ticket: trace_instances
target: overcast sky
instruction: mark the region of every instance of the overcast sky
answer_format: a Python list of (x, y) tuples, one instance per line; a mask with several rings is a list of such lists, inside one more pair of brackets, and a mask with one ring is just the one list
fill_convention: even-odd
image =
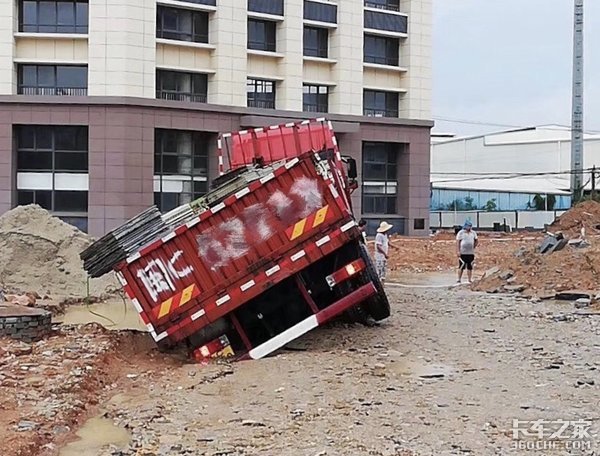
[[(461, 134), (472, 134), (503, 130), (502, 126), (453, 123), (438, 120), (444, 118), (522, 126), (556, 123), (570, 126), (572, 57), (573, 0), (434, 0), (433, 87), (433, 114), (436, 124), (434, 131)], [(585, 0), (585, 130), (600, 130), (600, 0)]]

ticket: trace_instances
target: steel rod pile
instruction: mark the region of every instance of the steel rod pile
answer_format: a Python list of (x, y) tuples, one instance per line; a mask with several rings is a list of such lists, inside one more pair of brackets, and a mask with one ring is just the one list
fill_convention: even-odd
[(159, 237), (167, 230), (167, 226), (161, 216), (160, 210), (155, 205), (139, 214), (121, 226), (111, 231), (91, 245), (79, 255), (84, 262), (84, 268), (91, 277), (99, 277), (111, 271), (115, 265), (124, 260), (130, 255), (138, 251), (145, 245)]

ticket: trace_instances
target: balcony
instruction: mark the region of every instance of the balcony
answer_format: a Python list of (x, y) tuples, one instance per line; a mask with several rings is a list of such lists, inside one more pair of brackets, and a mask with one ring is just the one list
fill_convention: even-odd
[(399, 67), (399, 57), (386, 57), (380, 56), (366, 55), (364, 58), (364, 63), (368, 63), (377, 65), (390, 66)]
[(406, 34), (408, 31), (408, 20), (407, 16), (398, 14), (387, 14), (382, 12), (370, 11), (364, 11), (364, 25), (365, 29), (382, 31), (385, 32), (390, 32), (396, 34)]
[(203, 5), (212, 6), (216, 6), (216, 0), (177, 0), (185, 3), (191, 3)]
[(256, 108), (269, 109), (275, 109), (275, 101), (273, 100), (258, 100), (248, 99), (247, 103), (248, 107)]
[(172, 40), (196, 43), (208, 43), (209, 39), (209, 17), (208, 13), (200, 11), (194, 11), (186, 9), (167, 7), (158, 5), (157, 10), (156, 38)]
[(162, 90), (156, 91), (156, 98), (165, 100), (174, 101), (186, 102), (199, 103), (207, 103), (207, 95), (198, 93), (186, 93), (174, 91)]
[(328, 4), (306, 0), (304, 2), (304, 19), (311, 21), (335, 24), (337, 23), (337, 4)]
[(307, 112), (320, 113), (327, 113), (328, 111), (328, 105), (324, 104), (305, 104), (307, 103), (303, 104), (303, 111)]
[(398, 110), (386, 109), (373, 109), (365, 108), (364, 111), (364, 116), (371, 117), (395, 117), (397, 118), (399, 114)]
[(364, 5), (365, 7), (385, 10), (387, 11), (400, 12), (400, 5), (398, 0), (365, 0)]
[(248, 0), (248, 12), (258, 13), (276, 16), (284, 16), (284, 0)]
[(87, 96), (87, 88), (65, 87), (34, 87), (22, 86), (18, 88), (18, 94), (24, 95), (35, 96)]

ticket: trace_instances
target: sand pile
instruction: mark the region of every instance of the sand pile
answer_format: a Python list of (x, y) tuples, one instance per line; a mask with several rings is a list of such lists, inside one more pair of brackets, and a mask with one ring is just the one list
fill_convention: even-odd
[[(70, 225), (51, 215), (47, 211), (36, 205), (28, 205), (15, 208), (0, 217), (0, 287), (7, 292), (35, 292), (42, 296), (46, 296), (59, 301), (68, 298), (83, 298), (87, 296), (87, 275), (83, 268), (79, 253), (92, 243), (92, 238)], [(96, 297), (112, 292), (120, 286), (112, 273), (98, 279), (90, 280), (90, 295)]]
[(594, 234), (600, 232), (596, 228), (600, 223), (600, 203), (593, 201), (585, 201), (575, 206), (559, 217), (548, 229), (552, 232), (561, 231), (572, 236), (578, 236), (582, 225), (585, 227), (587, 233)]

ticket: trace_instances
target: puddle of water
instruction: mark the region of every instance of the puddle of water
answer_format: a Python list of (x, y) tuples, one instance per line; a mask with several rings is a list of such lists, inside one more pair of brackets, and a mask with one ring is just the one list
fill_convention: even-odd
[(102, 303), (92, 304), (88, 306), (84, 305), (74, 305), (69, 307), (65, 310), (65, 314), (57, 317), (55, 321), (65, 324), (75, 324), (98, 323), (110, 330), (115, 330), (132, 329), (136, 330), (147, 331), (147, 329), (132, 306), (129, 302), (124, 303), (119, 298)]
[(82, 428), (75, 434), (80, 438), (77, 441), (70, 443), (60, 450), (59, 456), (76, 456), (100, 454), (101, 449), (109, 445), (114, 445), (122, 450), (130, 443), (130, 435), (125, 429), (115, 426), (111, 420), (100, 417), (95, 417), (86, 421)]

